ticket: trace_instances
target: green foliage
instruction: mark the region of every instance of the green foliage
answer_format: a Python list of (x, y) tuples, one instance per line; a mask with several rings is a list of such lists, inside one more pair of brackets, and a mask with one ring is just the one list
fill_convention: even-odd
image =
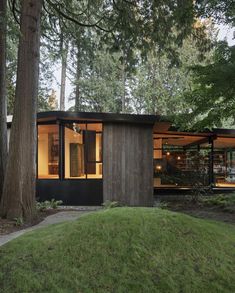
[[(102, 51), (96, 51), (96, 56), (92, 58), (92, 63), (89, 70), (87, 67), (80, 69), (80, 76), (79, 80), (76, 80), (76, 86), (79, 86), (80, 96), (79, 95), (80, 103), (80, 108), (87, 111), (104, 112), (121, 112), (121, 100), (123, 89), (122, 90), (121, 73), (121, 65), (119, 59), (119, 55), (117, 54), (110, 55), (108, 52)], [(74, 94), (74, 98), (76, 98), (75, 93)]]
[(157, 206), (159, 208), (164, 209), (168, 209), (168, 205), (169, 206), (167, 202), (162, 201), (161, 200)]
[(103, 204), (102, 202), (102, 206), (106, 209), (114, 208), (122, 206), (119, 202), (115, 201), (106, 200)]
[(235, 4), (234, 0), (211, 0), (207, 1), (197, 0), (195, 1), (196, 9), (197, 11), (200, 16), (208, 18), (214, 18), (217, 22), (222, 23), (224, 22), (231, 25), (235, 25)]
[(18, 226), (22, 226), (24, 223), (24, 221), (22, 217), (17, 217), (19, 218), (14, 218), (15, 226), (20, 227)]
[(95, 292), (99, 293), (122, 292), (138, 293), (143, 292), (163, 293), (172, 292), (196, 293), (201, 292), (212, 293), (219, 292), (228, 293), (235, 292), (235, 278), (234, 273), (235, 253), (235, 229), (233, 225), (199, 219), (184, 215), (156, 208), (116, 208), (88, 214), (73, 222), (54, 225), (28, 233), (1, 247), (0, 269), (0, 290), (5, 293), (16, 292), (64, 292)]
[(199, 181), (195, 181), (192, 185), (191, 191), (190, 194), (191, 201), (194, 203), (199, 203), (203, 197), (208, 196), (212, 191), (211, 186), (206, 186)]
[(50, 200), (52, 201), (37, 202), (36, 205), (37, 210), (42, 211), (49, 209), (57, 209), (59, 205), (61, 205), (63, 202), (60, 200), (56, 201), (55, 199)]
[(232, 119), (232, 124), (234, 124), (235, 96), (235, 46), (229, 47), (226, 42), (219, 42), (213, 56), (213, 62), (207, 65), (201, 66), (195, 66), (192, 68), (194, 76), (192, 91), (188, 91), (185, 95), (186, 102), (192, 105), (192, 112), (181, 116), (181, 121), (188, 129), (189, 127), (200, 130), (206, 127), (222, 127), (224, 122), (228, 119)]
[(188, 67), (200, 62), (199, 51), (195, 47), (195, 43), (189, 38), (178, 51), (178, 58), (181, 64), (172, 64), (172, 60), (168, 58), (167, 54), (160, 54), (157, 47), (148, 54), (148, 59), (139, 65), (130, 83), (131, 99), (135, 113), (159, 114), (172, 117), (183, 111), (181, 110), (190, 108), (190, 104), (185, 102), (182, 98), (182, 94), (186, 91), (190, 89), (192, 82)]
[(235, 205), (235, 194), (223, 195), (212, 196), (207, 198), (202, 199), (202, 203), (207, 206), (217, 206), (224, 209), (229, 211), (229, 207), (234, 207)]

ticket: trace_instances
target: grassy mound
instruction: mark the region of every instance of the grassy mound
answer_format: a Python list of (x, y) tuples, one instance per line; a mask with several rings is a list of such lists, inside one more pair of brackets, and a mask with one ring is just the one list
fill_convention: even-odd
[(155, 208), (117, 208), (86, 215), (77, 221), (51, 226), (25, 235), (0, 248), (0, 292), (69, 292), (160, 292), (201, 292), (224, 292), (235, 292), (235, 227), (231, 225), (192, 218), (192, 217)]

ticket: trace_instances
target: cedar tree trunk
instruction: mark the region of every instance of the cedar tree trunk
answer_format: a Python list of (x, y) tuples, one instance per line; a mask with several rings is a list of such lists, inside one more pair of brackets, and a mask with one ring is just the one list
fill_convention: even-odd
[(64, 40), (62, 35), (61, 39), (61, 43), (62, 59), (61, 79), (61, 83), (60, 98), (60, 110), (63, 111), (65, 110), (65, 93), (66, 81), (66, 77), (67, 63), (68, 47), (66, 43), (64, 49)]
[(77, 53), (76, 72), (76, 81), (75, 98), (75, 111), (81, 111), (81, 107), (80, 94), (80, 86), (79, 82), (80, 76), (80, 50), (79, 45), (77, 45), (77, 49), (78, 49)]
[(4, 176), (5, 172), (7, 155), (7, 135), (6, 112), (6, 12), (7, 0), (1, 0), (0, 3), (0, 201), (3, 189)]
[(43, 0), (22, 0), (20, 28), (21, 33), (20, 38), (18, 53), (17, 80), (16, 85), (16, 93), (12, 126), (11, 131), (9, 153), (5, 177), (1, 206), (1, 215), (10, 219), (19, 217), (23, 217), (27, 220), (31, 220), (35, 214), (35, 199), (36, 167), (36, 121), (38, 88), (39, 70), (40, 25), (40, 18)]

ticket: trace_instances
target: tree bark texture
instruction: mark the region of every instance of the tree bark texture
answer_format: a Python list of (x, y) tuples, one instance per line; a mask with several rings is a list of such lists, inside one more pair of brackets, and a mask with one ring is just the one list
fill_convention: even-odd
[(1, 207), (1, 216), (9, 218), (14, 218), (23, 217), (29, 221), (35, 216), (35, 196), (36, 174), (36, 138), (37, 131), (36, 124), (37, 102), (38, 90), (39, 68), (40, 27), (40, 19), (43, 0), (22, 0), (20, 28), (21, 32), (18, 53), (17, 75), (16, 88), (16, 94), (10, 140), (9, 153), (5, 177)]
[(7, 113), (6, 108), (7, 110), (6, 95), (6, 14), (7, 0), (1, 0), (0, 3), (0, 201), (3, 189), (4, 176), (6, 167), (7, 157), (7, 124), (6, 117)]
[(61, 81), (60, 98), (60, 110), (63, 111), (65, 110), (65, 97), (66, 79), (67, 61), (68, 49), (68, 45), (66, 44), (64, 44), (63, 35), (62, 37), (61, 43), (62, 53), (62, 62), (61, 77)]
[(75, 97), (75, 111), (81, 111), (81, 107), (80, 94), (80, 87), (79, 83), (80, 77), (80, 53), (79, 44), (77, 47), (78, 51), (77, 52), (76, 73), (76, 80)]

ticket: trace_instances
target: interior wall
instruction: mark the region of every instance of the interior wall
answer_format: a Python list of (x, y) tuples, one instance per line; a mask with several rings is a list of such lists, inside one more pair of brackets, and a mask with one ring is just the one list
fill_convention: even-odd
[[(82, 135), (77, 134), (72, 130), (66, 127), (65, 128), (65, 178), (70, 178), (70, 143), (77, 143), (82, 144)], [(83, 177), (85, 177), (84, 175)]]
[(44, 133), (45, 134), (40, 134), (38, 137), (38, 162), (40, 162), (38, 165), (38, 172), (39, 176), (47, 176), (48, 174), (48, 134)]

